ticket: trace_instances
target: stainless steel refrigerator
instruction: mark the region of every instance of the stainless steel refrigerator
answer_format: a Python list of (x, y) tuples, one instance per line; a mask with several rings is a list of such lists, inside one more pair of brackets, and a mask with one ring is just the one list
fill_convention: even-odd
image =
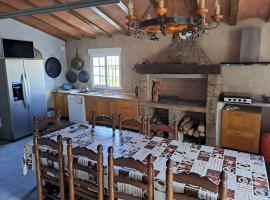
[(45, 82), (45, 74), (42, 60), (26, 59), (0, 59), (0, 139), (15, 140), (28, 135), (33, 131), (33, 120), (34, 116), (41, 117), (45, 117), (47, 113), (47, 106)]

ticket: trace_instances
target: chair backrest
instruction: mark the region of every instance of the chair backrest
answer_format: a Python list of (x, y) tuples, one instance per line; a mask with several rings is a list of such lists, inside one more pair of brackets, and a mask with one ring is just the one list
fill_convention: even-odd
[[(200, 187), (211, 192), (218, 193), (219, 200), (226, 200), (227, 198), (227, 189), (226, 182), (228, 178), (225, 172), (223, 171), (221, 172), (219, 185), (215, 184), (205, 177), (201, 177), (198, 175), (194, 173), (188, 173), (190, 174), (185, 173), (179, 174), (173, 174), (172, 169), (173, 165), (171, 160), (167, 160), (166, 179), (166, 200), (171, 200), (175, 199), (173, 189), (173, 182), (177, 182), (187, 184), (189, 184)], [(179, 194), (188, 196), (191, 194)]]
[(118, 114), (118, 128), (121, 132), (124, 129), (126, 129), (134, 131), (145, 134), (146, 132), (146, 127), (145, 118), (143, 118), (142, 117), (141, 122), (134, 119), (122, 119), (122, 115), (120, 114)]
[(92, 113), (92, 126), (94, 129), (97, 124), (112, 127), (113, 131), (114, 131), (116, 127), (115, 118), (114, 114), (113, 113), (111, 117), (109, 116), (104, 115), (98, 116), (96, 116), (96, 112), (94, 110)]
[[(62, 137), (59, 135), (57, 138), (57, 142), (54, 141), (48, 138), (43, 137), (39, 137), (39, 133), (35, 132), (33, 139), (35, 159), (36, 175), (37, 182), (38, 198), (40, 200), (42, 200), (44, 195), (46, 196), (46, 192), (43, 192), (42, 185), (42, 181), (43, 177), (53, 177), (58, 179), (58, 182), (60, 186), (60, 199), (63, 200), (65, 199), (65, 193), (64, 172), (64, 167), (63, 150)], [(44, 158), (48, 161), (48, 165), (47, 166), (41, 163), (41, 159), (45, 159)], [(55, 168), (54, 165), (56, 162), (58, 165), (58, 169)], [(49, 166), (49, 162), (51, 162), (54, 164), (51, 166)], [(46, 148), (44, 152), (43, 148)], [(47, 174), (49, 173), (50, 175)], [(42, 146), (42, 150), (41, 149)]]
[(154, 133), (159, 136), (162, 136), (163, 138), (164, 133), (168, 133), (169, 137), (169, 138), (173, 139), (178, 140), (178, 123), (176, 122), (174, 122), (173, 127), (171, 127), (168, 125), (163, 124), (159, 123), (155, 123), (151, 124), (150, 119), (151, 118), (147, 118), (146, 120), (147, 128), (147, 135), (151, 136)]
[[(114, 159), (113, 151), (113, 147), (109, 147), (108, 150), (108, 172), (109, 194), (109, 200), (122, 199), (130, 199), (135, 198), (135, 195), (129, 194), (122, 191), (115, 191), (114, 183), (119, 183), (131, 185), (141, 189), (142, 191), (147, 190), (147, 199), (149, 200), (153, 200), (154, 198), (154, 193), (153, 172), (154, 174), (153, 165), (153, 157), (150, 153), (147, 158), (147, 164), (145, 164), (139, 161), (132, 158), (126, 158), (122, 157)], [(138, 171), (142, 176), (142, 180), (138, 180), (128, 177), (128, 171), (127, 174), (119, 172), (119, 175), (115, 175), (114, 171), (114, 167), (127, 168)]]
[[(68, 168), (69, 190), (69, 199), (71, 200), (75, 200), (75, 193), (76, 193), (74, 184), (79, 185), (80, 185), (80, 187), (88, 188), (92, 186), (96, 192), (98, 196), (98, 200), (103, 200), (104, 198), (104, 182), (103, 161), (103, 149), (102, 145), (98, 145), (97, 149), (97, 153), (84, 147), (77, 147), (73, 149), (72, 146), (72, 139), (68, 138), (67, 142), (68, 148), (67, 146), (68, 162)], [(82, 171), (88, 174), (90, 174), (97, 178), (97, 188), (91, 182), (83, 180), (77, 177), (74, 177), (74, 170), (77, 170)], [(85, 157), (93, 161), (95, 161), (98, 163), (94, 166), (86, 166), (79, 164), (78, 159), (78, 157)]]
[(57, 112), (56, 116), (52, 117), (48, 117), (41, 119), (36, 118), (38, 117), (34, 117), (33, 122), (33, 127), (35, 131), (38, 131), (40, 136), (50, 133), (51, 133), (60, 129), (61, 127), (61, 118), (60, 111), (57, 111)]

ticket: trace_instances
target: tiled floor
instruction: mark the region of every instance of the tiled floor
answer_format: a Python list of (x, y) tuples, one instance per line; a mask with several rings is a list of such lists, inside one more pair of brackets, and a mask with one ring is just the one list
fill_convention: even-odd
[(31, 137), (28, 137), (13, 143), (4, 144), (7, 142), (0, 142), (0, 200), (37, 200), (36, 186), (36, 182), (35, 175), (33, 171), (29, 171), (29, 173), (25, 176), (23, 176), (22, 166), (23, 146), (27, 141), (31, 140)]

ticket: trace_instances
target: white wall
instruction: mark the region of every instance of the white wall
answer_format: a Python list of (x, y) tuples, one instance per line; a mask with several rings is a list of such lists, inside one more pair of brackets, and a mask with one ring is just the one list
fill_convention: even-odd
[[(62, 65), (62, 71), (59, 77), (55, 80), (45, 75), (46, 87), (48, 91), (48, 106), (52, 106), (53, 102), (50, 94), (50, 90), (55, 88), (55, 86), (61, 86), (65, 81), (65, 73), (67, 69), (66, 58), (65, 46), (65, 42), (38, 30), (26, 25), (11, 19), (0, 20), (0, 39), (2, 38), (22, 40), (33, 41), (34, 43), (34, 48), (38, 49), (41, 53), (44, 61), (44, 66), (47, 59), (52, 56), (58, 58)], [(0, 56), (2, 54), (0, 51)], [(1, 51), (1, 47), (0, 50)]]

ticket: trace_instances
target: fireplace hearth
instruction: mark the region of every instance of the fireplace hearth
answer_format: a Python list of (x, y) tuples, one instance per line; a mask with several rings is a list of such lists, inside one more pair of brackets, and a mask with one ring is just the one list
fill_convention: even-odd
[[(172, 55), (177, 55), (185, 53), (187, 60), (191, 62), (187, 64), (170, 62), (168, 61), (173, 56), (168, 55), (166, 59), (163, 55), (162, 61), (166, 60), (166, 63), (162, 62), (142, 64), (137, 64), (134, 69), (139, 75), (139, 85), (138, 93), (140, 101), (139, 104), (139, 114), (141, 117), (145, 116), (150, 118), (154, 116), (156, 109), (164, 109), (168, 110), (168, 117), (169, 125), (173, 125), (174, 121), (180, 121), (189, 113), (193, 113), (193, 115), (203, 116), (204, 118), (206, 130), (205, 132), (206, 136), (206, 145), (216, 145), (216, 115), (218, 98), (221, 92), (221, 69), (220, 65), (198, 64), (193, 64), (200, 60), (209, 61), (208, 57), (203, 59), (199, 56), (207, 56), (203, 53), (195, 56), (192, 45), (196, 44), (196, 50), (198, 53), (198, 45), (194, 41), (189, 44), (184, 45), (190, 49), (181, 48), (181, 53), (175, 53)], [(153, 81), (159, 81), (161, 85), (161, 91), (158, 100), (153, 102), (152, 93), (152, 85)], [(193, 55), (188, 55), (184, 52), (189, 52)], [(178, 47), (175, 51), (179, 51)], [(173, 52), (171, 48), (169, 52)], [(172, 60), (177, 60), (176, 58)]]

